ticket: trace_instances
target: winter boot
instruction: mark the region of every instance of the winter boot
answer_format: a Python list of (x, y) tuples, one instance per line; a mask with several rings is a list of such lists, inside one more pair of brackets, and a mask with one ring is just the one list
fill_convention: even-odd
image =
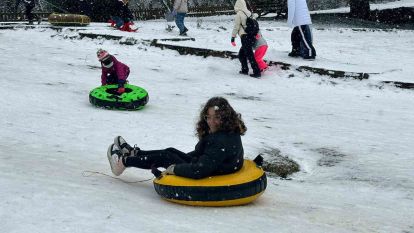
[(315, 56), (304, 56), (303, 59), (308, 60), (315, 60)]
[(116, 176), (118, 176), (122, 174), (126, 167), (125, 166), (123, 163), (123, 159), (124, 157), (118, 147), (117, 147), (113, 144), (111, 144), (108, 149), (107, 153), (107, 157), (109, 161), (111, 167), (112, 173)]
[(239, 74), (248, 75), (249, 73), (249, 71), (244, 69), (243, 68), (240, 72), (239, 70)]
[(261, 72), (259, 73), (264, 73), (267, 69), (268, 71), (269, 66), (267, 66), (259, 71)]
[(296, 50), (297, 49), (292, 49), (292, 50), (288, 55), (288, 56), (293, 57), (299, 57), (300, 55), (300, 51)]
[(134, 32), (137, 31), (137, 27), (136, 29), (135, 26), (134, 27), (135, 29), (134, 29), (130, 27), (134, 24), (131, 22), (125, 22), (124, 25), (119, 29), (122, 31), (130, 32)]
[(123, 156), (133, 156), (137, 155), (140, 150), (140, 148), (135, 145), (134, 147), (130, 146), (125, 140), (122, 136), (116, 136), (114, 139), (114, 145), (118, 148), (119, 148)]
[(261, 73), (252, 73), (254, 74), (250, 74), (250, 77), (256, 78), (260, 78), (261, 77)]

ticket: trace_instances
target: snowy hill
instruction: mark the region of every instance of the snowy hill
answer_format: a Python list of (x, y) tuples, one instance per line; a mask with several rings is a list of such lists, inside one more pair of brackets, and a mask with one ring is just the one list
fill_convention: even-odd
[[(175, 51), (151, 47), (144, 40), (156, 38), (174, 38), (178, 32), (165, 32), (165, 21), (137, 22), (140, 32), (133, 34), (114, 31), (101, 24), (94, 24), (83, 31), (133, 37), (144, 41), (134, 46), (121, 45), (116, 41), (68, 38), (79, 32), (69, 30), (57, 31), (40, 26), (34, 29), (0, 30), (0, 82), (3, 89), (0, 93), (0, 119), (2, 127), (0, 133), (0, 227), (5, 233), (62, 232), (336, 232), (414, 232), (414, 222), (411, 214), (414, 207), (414, 113), (414, 94), (412, 90), (404, 90), (389, 86), (378, 88), (378, 82), (385, 80), (413, 82), (413, 31), (385, 30), (358, 31), (339, 28), (319, 29), (315, 24), (314, 36), (318, 57), (314, 62), (288, 58), (290, 29), (278, 22), (264, 22), (263, 33), (270, 46), (267, 58), (291, 63), (373, 73), (369, 80), (332, 79), (314, 74), (272, 67), (260, 80), (238, 75), (240, 65), (237, 60), (207, 57), (181, 56)], [(152, 178), (151, 172), (128, 168), (120, 180), (90, 172), (111, 173), (106, 156), (106, 149), (116, 135), (120, 135), (144, 149), (158, 149), (173, 146), (184, 151), (192, 150), (197, 140), (194, 134), (195, 121), (201, 106), (209, 98), (217, 95), (226, 97), (245, 120), (248, 130), (242, 139), (247, 159), (269, 149), (277, 149), (300, 164), (302, 170), (287, 180), (269, 177), (267, 190), (256, 202), (246, 206), (226, 208), (201, 208), (178, 205), (163, 201), (154, 191), (151, 181), (142, 181)], [(92, 107), (88, 101), (89, 91), (99, 85), (100, 70), (95, 56), (97, 48), (105, 48), (131, 67), (130, 82), (143, 87), (149, 92), (150, 100), (145, 109), (135, 112), (111, 111)], [(230, 46), (231, 17), (211, 17), (202, 19), (201, 26), (197, 28), (197, 19), (188, 19), (189, 34), (196, 41), (170, 42), (189, 46), (238, 51)]]

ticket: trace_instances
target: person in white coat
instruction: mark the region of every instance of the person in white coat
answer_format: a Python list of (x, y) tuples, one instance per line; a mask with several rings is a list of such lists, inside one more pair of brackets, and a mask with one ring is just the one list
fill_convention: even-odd
[(249, 73), (249, 69), (247, 61), (249, 61), (254, 74), (250, 74), (251, 77), (260, 78), (261, 76), (260, 70), (258, 65), (255, 59), (253, 51), (253, 46), (256, 42), (256, 38), (247, 34), (244, 29), (246, 26), (246, 21), (248, 16), (249, 18), (252, 14), (247, 8), (245, 0), (237, 0), (234, 6), (234, 9), (236, 13), (234, 25), (232, 33), (231, 42), (233, 46), (236, 46), (235, 41), (236, 36), (239, 35), (241, 39), (241, 43), (242, 45), (239, 51), (239, 59), (241, 63), (242, 70), (238, 73), (248, 75)]
[(316, 55), (316, 51), (313, 45), (313, 39), (311, 30), (310, 25), (312, 24), (306, 0), (288, 0), (288, 19), (287, 21), (289, 26), (293, 27), (291, 35), (292, 50), (289, 54), (289, 56), (294, 57), (302, 56), (305, 59), (315, 59)]

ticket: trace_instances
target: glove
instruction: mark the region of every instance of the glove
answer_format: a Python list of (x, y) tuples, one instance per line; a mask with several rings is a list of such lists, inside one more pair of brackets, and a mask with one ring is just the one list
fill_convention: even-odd
[(154, 175), (156, 178), (160, 178), (162, 177), (162, 173), (159, 169), (158, 171), (158, 168), (154, 165), (151, 166), (151, 171)]
[(232, 46), (236, 46), (235, 39), (235, 37), (233, 37), (232, 36), (231, 41)]
[(177, 15), (177, 11), (174, 9), (173, 8), (172, 12), (171, 12), (173, 16), (176, 16)]
[(256, 37), (255, 35), (256, 40), (260, 39), (261, 38), (260, 34), (256, 34)]
[(119, 87), (117, 91), (120, 95), (121, 94), (125, 92), (125, 88), (123, 87)]
[(175, 164), (170, 165), (165, 171), (165, 174), (174, 175), (175, 173), (174, 172)]

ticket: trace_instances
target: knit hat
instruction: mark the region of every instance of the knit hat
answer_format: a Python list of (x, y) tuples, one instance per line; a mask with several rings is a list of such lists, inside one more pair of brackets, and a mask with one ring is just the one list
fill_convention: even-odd
[(97, 51), (97, 56), (99, 61), (106, 60), (104, 59), (110, 56), (110, 55), (106, 50), (100, 49)]

